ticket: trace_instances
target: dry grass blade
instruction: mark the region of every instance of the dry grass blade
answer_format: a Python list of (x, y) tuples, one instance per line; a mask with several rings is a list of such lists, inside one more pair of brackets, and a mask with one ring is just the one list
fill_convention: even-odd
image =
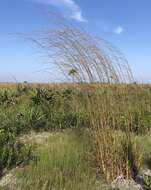
[(67, 77), (72, 76), (72, 79), (74, 79), (74, 82), (85, 82), (90, 83), (94, 82), (109, 83), (128, 83), (135, 82), (130, 68), (126, 60), (123, 55), (114, 48), (107, 42), (102, 39), (95, 38), (89, 34), (78, 29), (72, 26), (65, 26), (60, 29), (52, 30), (45, 33), (37, 40), (34, 39), (34, 43), (35, 42), (47, 51), (47, 52), (51, 58), (53, 63), (61, 69), (67, 76)]

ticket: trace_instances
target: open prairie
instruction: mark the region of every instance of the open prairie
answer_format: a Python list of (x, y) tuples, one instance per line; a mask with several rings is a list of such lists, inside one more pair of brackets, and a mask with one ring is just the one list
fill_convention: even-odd
[(133, 84), (125, 85), (94, 84), (90, 85), (86, 84), (59, 84), (55, 85), (31, 84), (25, 84), (1, 84), (0, 93), (0, 141), (1, 145), (0, 158), (0, 172), (2, 177), (14, 170), (12, 181), (8, 180), (2, 185), (4, 189), (14, 185), (14, 189), (55, 189), (59, 190), (66, 189), (85, 189), (96, 190), (99, 188), (106, 189), (110, 189), (110, 182), (118, 176), (122, 174), (126, 178), (135, 178), (143, 167), (150, 169), (151, 155), (151, 142), (150, 138), (151, 132), (151, 85), (141, 85)]
[(78, 0), (1, 0), (0, 7), (0, 107), (0, 190), (151, 190), (151, 59), (151, 0)]

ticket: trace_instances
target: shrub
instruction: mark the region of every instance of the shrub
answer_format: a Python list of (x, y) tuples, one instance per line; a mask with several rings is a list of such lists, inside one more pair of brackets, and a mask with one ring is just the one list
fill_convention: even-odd
[(0, 132), (0, 174), (1, 176), (4, 169), (8, 169), (14, 166), (18, 165), (22, 163), (26, 163), (31, 157), (31, 148), (30, 146), (24, 145), (17, 140), (15, 134), (14, 134), (8, 130), (1, 129)]
[(145, 189), (147, 190), (151, 190), (151, 176), (144, 176), (143, 181), (144, 181)]

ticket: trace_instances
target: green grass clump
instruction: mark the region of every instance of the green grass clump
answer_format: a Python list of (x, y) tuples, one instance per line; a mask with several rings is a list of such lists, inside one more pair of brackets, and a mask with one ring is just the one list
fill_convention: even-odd
[(76, 131), (78, 130), (66, 130), (63, 132), (59, 132), (50, 137), (46, 143), (38, 147), (36, 152), (37, 154), (37, 161), (32, 162), (27, 166), (25, 168), (18, 171), (18, 178), (20, 183), (18, 185), (18, 189), (27, 190), (42, 190), (40, 189), (46, 190), (50, 189), (51, 190), (55, 189), (60, 190), (95, 190), (103, 188), (103, 189), (107, 189), (107, 187), (103, 186), (100, 179), (96, 177), (96, 170), (94, 166), (90, 156), (92, 149), (92, 143), (89, 138), (87, 133), (82, 130)]

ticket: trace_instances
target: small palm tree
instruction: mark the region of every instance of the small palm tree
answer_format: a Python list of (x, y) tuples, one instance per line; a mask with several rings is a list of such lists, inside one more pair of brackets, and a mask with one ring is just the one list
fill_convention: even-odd
[(76, 69), (70, 69), (68, 74), (70, 77), (71, 75), (74, 83), (74, 78), (77, 73)]

